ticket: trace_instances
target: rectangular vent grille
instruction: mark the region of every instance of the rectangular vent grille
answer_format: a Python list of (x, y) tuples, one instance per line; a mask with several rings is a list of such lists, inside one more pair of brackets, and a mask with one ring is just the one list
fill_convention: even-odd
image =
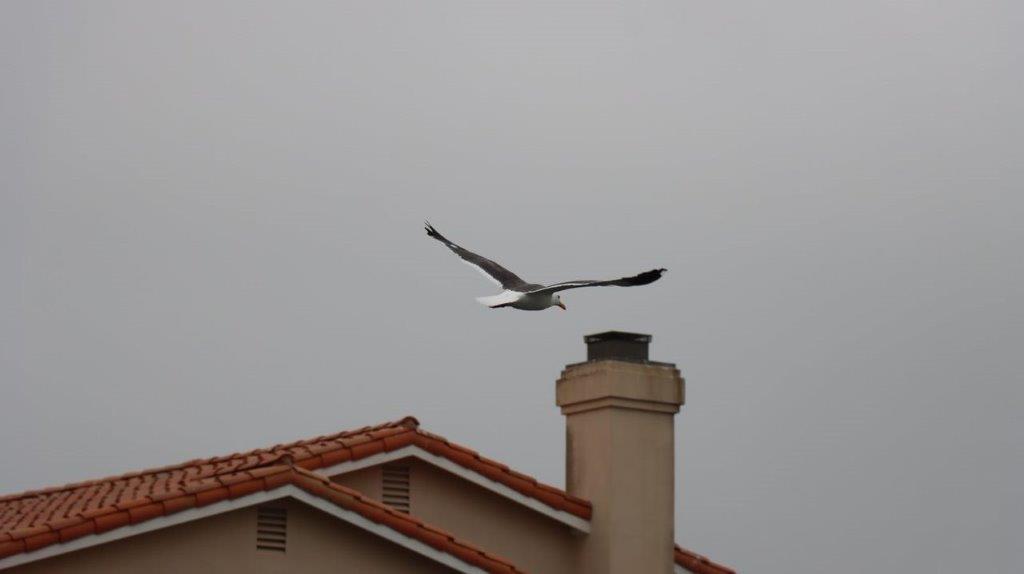
[(287, 509), (268, 507), (257, 507), (257, 529), (256, 546), (258, 550), (281, 552), (286, 552), (287, 514)]
[(382, 500), (384, 503), (402, 512), (406, 513), (410, 513), (410, 467), (406, 465), (388, 465), (383, 467), (383, 477)]

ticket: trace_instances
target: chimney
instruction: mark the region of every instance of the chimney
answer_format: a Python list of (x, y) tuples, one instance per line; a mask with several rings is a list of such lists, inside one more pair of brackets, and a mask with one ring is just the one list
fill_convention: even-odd
[(556, 384), (556, 403), (566, 417), (567, 491), (594, 504), (590, 534), (582, 541), (581, 572), (597, 574), (672, 574), (674, 539), (674, 416), (684, 401), (684, 382), (674, 364), (654, 362), (647, 359), (651, 335), (611, 331), (585, 336), (588, 361), (566, 366)]

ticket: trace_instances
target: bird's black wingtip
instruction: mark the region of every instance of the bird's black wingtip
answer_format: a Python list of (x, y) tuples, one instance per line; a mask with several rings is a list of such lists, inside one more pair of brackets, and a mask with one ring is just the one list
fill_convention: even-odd
[(438, 234), (435, 228), (431, 225), (429, 221), (425, 220), (424, 223), (425, 229), (428, 235), (432, 237), (433, 237)]
[(661, 278), (662, 274), (668, 270), (664, 268), (659, 268), (657, 269), (653, 269), (649, 271), (641, 273), (633, 278), (630, 284), (636, 286), (649, 284), (654, 282)]

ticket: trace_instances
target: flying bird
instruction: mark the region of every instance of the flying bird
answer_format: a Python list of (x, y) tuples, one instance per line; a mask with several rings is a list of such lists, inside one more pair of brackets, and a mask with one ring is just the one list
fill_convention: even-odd
[(503, 289), (502, 293), (492, 296), (478, 297), (477, 301), (491, 308), (509, 307), (522, 310), (541, 310), (555, 306), (566, 309), (558, 293), (565, 290), (586, 287), (609, 286), (636, 286), (649, 284), (659, 279), (666, 270), (663, 268), (647, 271), (634, 276), (610, 280), (583, 280), (569, 281), (545, 285), (529, 283), (497, 263), (470, 251), (452, 242), (439, 233), (430, 223), (426, 221), (425, 226), (427, 235), (441, 242), (468, 264), (475, 268)]

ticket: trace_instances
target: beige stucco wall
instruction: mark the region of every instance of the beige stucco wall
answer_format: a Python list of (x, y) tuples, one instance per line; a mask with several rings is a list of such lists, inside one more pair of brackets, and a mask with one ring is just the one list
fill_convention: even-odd
[(380, 501), (382, 497), (383, 474), (381, 465), (378, 465), (330, 477), (334, 482), (352, 488), (373, 499)]
[[(490, 552), (510, 560), (519, 567), (532, 574), (562, 574), (574, 571), (578, 545), (584, 535), (576, 533), (568, 526), (439, 468), (416, 459), (404, 459), (401, 463), (410, 465), (410, 508), (413, 515), (429, 523), (444, 529)], [(369, 479), (380, 481), (380, 474), (368, 474), (367, 469), (334, 478), (337, 482), (359, 488), (358, 484)], [(370, 485), (362, 484), (365, 490)]]
[(324, 574), (361, 573), (440, 573), (453, 571), (446, 567), (300, 502), (289, 500), (274, 504), (288, 509), (288, 544), (286, 553), (262, 551), (255, 548), (256, 507), (245, 508), (23, 565), (6, 571), (15, 574), (59, 573), (100, 574), (140, 572), (145, 574), (180, 573)]
[(673, 440), (672, 414), (608, 408), (575, 414), (570, 419), (567, 442), (573, 455), (566, 475), (570, 492), (594, 501), (592, 531), (584, 543), (578, 572), (592, 574), (631, 574), (635, 572), (666, 574), (672, 573), (674, 495)]

